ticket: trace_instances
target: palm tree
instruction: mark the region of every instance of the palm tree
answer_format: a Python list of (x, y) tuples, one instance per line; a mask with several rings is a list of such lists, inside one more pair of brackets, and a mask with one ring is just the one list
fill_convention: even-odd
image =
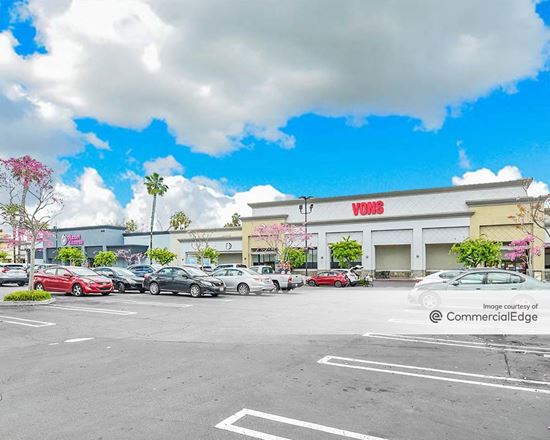
[[(162, 197), (168, 190), (168, 186), (164, 182), (164, 178), (155, 172), (150, 175), (145, 177), (145, 184), (147, 191), (149, 195), (153, 196), (153, 201), (151, 214), (150, 231), (150, 238), (149, 249), (152, 250), (153, 248), (153, 234), (154, 220), (156, 208), (157, 195)], [(150, 263), (152, 262), (150, 257)]]
[(180, 231), (184, 231), (188, 229), (191, 223), (191, 221), (187, 215), (183, 211), (179, 211), (175, 213), (170, 217), (170, 227), (174, 230)]

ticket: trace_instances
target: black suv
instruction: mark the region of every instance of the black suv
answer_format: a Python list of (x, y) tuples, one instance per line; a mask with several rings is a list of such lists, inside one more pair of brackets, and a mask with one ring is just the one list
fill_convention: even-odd
[(123, 293), (127, 290), (137, 290), (144, 294), (145, 290), (143, 286), (143, 277), (138, 276), (129, 270), (127, 269), (116, 267), (100, 267), (92, 269), (99, 274), (110, 278), (113, 283), (114, 288), (120, 293)]
[(158, 295), (162, 290), (174, 293), (190, 293), (192, 297), (196, 298), (201, 296), (206, 293), (212, 296), (218, 296), (218, 294), (225, 292), (225, 284), (219, 279), (211, 276), (196, 267), (188, 266), (179, 267), (175, 266), (163, 267), (154, 273), (145, 275), (143, 286), (150, 291), (151, 295)]

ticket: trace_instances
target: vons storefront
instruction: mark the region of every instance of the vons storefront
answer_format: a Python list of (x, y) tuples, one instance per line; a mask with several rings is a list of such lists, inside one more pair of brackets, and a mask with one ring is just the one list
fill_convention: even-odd
[[(308, 268), (320, 270), (339, 266), (331, 257), (329, 245), (348, 236), (362, 244), (363, 254), (361, 261), (355, 262), (378, 276), (406, 277), (420, 275), (426, 272), (458, 267), (455, 257), (449, 254), (452, 245), (470, 236), (484, 235), (489, 238), (507, 243), (524, 235), (509, 218), (517, 212), (517, 202), (526, 198), (525, 189), (530, 183), (529, 179), (505, 182), (415, 190), (313, 199), (314, 207), (308, 218), (308, 231), (312, 236), (309, 242), (310, 252)], [(250, 265), (274, 262), (274, 254), (258, 247), (253, 230), (262, 224), (286, 222), (296, 224), (303, 224), (304, 218), (299, 209), (302, 199), (250, 204), (254, 215), (243, 219), (243, 263)], [(544, 269), (544, 254), (535, 263), (535, 269)], [(540, 236), (541, 232), (534, 230), (535, 234)]]

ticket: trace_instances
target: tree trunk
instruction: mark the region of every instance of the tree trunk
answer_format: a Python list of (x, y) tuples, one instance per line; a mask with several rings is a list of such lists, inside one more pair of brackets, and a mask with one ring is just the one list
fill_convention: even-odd
[[(153, 237), (154, 219), (156, 207), (156, 203), (157, 197), (155, 194), (153, 197), (153, 201), (151, 214), (150, 231), (149, 250), (151, 251), (153, 248)], [(149, 263), (152, 264), (152, 260), (150, 256), (149, 257)]]
[(34, 284), (35, 264), (36, 242), (37, 241), (36, 236), (35, 234), (32, 234), (31, 242), (30, 247), (30, 261), (29, 274), (28, 289), (29, 291), (34, 289)]

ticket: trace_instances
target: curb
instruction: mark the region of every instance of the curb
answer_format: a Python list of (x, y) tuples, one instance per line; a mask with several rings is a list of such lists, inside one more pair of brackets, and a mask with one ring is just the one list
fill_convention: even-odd
[(3, 307), (9, 307), (30, 306), (37, 306), (48, 305), (56, 302), (56, 298), (51, 298), (51, 299), (43, 301), (0, 301), (0, 308)]

